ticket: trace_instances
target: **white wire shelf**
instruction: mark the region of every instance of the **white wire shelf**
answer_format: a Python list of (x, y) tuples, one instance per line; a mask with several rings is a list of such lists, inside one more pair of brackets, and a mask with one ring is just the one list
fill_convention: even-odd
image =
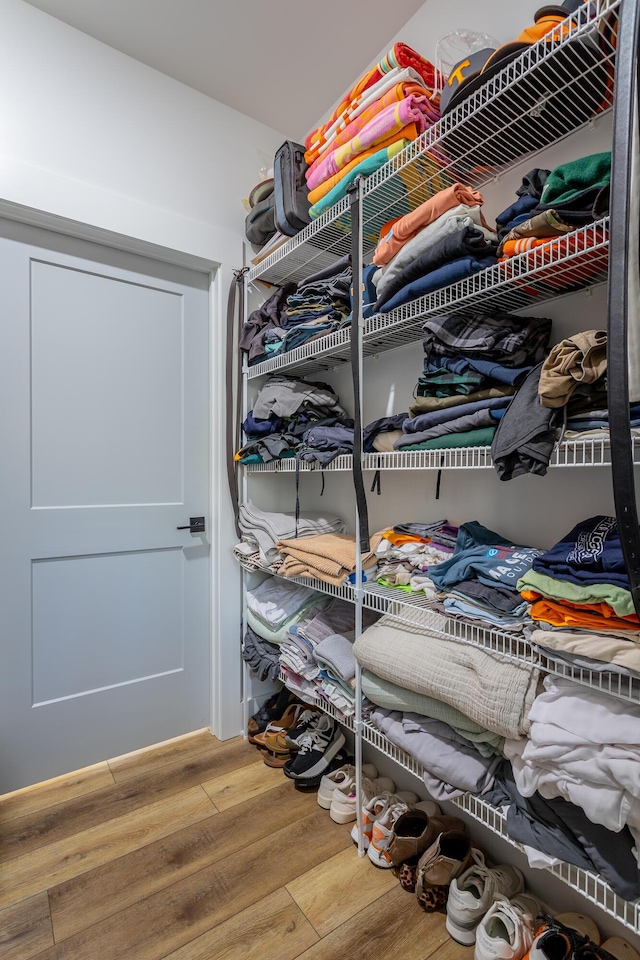
[[(370, 253), (381, 227), (391, 219), (405, 214), (439, 191), (458, 181), (478, 188), (545, 147), (563, 139), (611, 109), (615, 61), (615, 33), (621, 0), (592, 0), (579, 10), (566, 34), (534, 44), (373, 175), (365, 180), (363, 220), (366, 253)], [(275, 284), (304, 278), (349, 252), (350, 216), (346, 197), (249, 272), (248, 282), (259, 277)]]
[[(620, 699), (640, 704), (640, 676), (629, 677), (614, 673), (602, 673), (569, 664), (551, 654), (537, 651), (523, 633), (484, 626), (480, 623), (446, 615), (433, 608), (432, 603), (419, 593), (411, 594), (371, 582), (363, 584), (363, 607), (381, 614), (387, 614), (400, 622), (420, 627), (427, 633), (446, 639), (455, 639), (483, 649), (493, 654), (536, 667), (549, 674), (561, 676)], [(312, 578), (283, 578), (347, 602), (357, 603), (355, 587), (347, 583), (339, 587)], [(262, 572), (277, 576), (282, 575), (270, 570), (257, 570), (252, 566), (241, 564), (248, 572)]]
[[(640, 929), (640, 901), (631, 903), (616, 894), (602, 877), (569, 864), (563, 863), (547, 869), (566, 884), (635, 933)], [(522, 846), (508, 836), (506, 815), (502, 811), (477, 796), (467, 794), (450, 802), (517, 849), (523, 851)], [(393, 744), (366, 718), (363, 722), (363, 739), (397, 764), (415, 776), (424, 784), (424, 770), (416, 760)]]
[[(400, 451), (387, 453), (369, 453), (363, 455), (363, 469), (367, 471), (392, 471), (486, 469), (492, 468), (491, 448), (487, 446), (433, 450)], [(611, 466), (611, 450), (608, 436), (566, 440), (557, 444), (550, 461), (549, 467), (560, 467)], [(244, 464), (246, 472), (260, 474), (285, 472), (295, 474), (295, 457), (263, 464)], [(342, 455), (324, 470), (352, 471), (352, 455)], [(632, 437), (633, 462), (640, 466), (640, 437)], [(303, 463), (300, 467), (301, 472), (321, 472), (323, 468), (319, 465)]]
[[(493, 467), (490, 446), (475, 447), (383, 453), (371, 453), (363, 455), (363, 469), (369, 471), (437, 470), (454, 469), (485, 469)], [(566, 440), (556, 446), (549, 465), (551, 467), (609, 466), (611, 462), (610, 442), (608, 436)], [(634, 463), (640, 464), (640, 438), (632, 437)]]
[[(296, 473), (296, 457), (288, 457), (288, 458), (273, 460), (268, 463), (254, 463), (240, 464), (247, 472), (260, 474), (269, 473)], [(298, 465), (299, 473), (319, 473), (325, 471), (339, 472), (352, 471), (353, 465), (353, 459), (351, 455), (340, 455), (329, 464), (323, 467), (318, 463), (311, 463), (301, 460)]]
[[(608, 270), (608, 217), (599, 220), (527, 252), (520, 254), (470, 277), (412, 301), (385, 314), (377, 314), (366, 320), (363, 335), (363, 353), (365, 357), (373, 356), (422, 339), (424, 320), (450, 312), (464, 317), (496, 310), (514, 312), (562, 297), (580, 290), (587, 290), (606, 282)], [(350, 357), (350, 329), (346, 328), (247, 369), (249, 380), (287, 367), (308, 375), (344, 362)]]

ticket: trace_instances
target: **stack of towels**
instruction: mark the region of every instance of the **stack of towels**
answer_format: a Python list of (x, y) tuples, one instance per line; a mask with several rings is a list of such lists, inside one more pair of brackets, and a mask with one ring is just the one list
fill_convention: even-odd
[[(355, 633), (355, 614), (353, 605), (337, 599), (332, 601), (322, 610), (313, 607), (297, 624), (291, 626), (279, 649), (279, 665), (286, 678), (287, 686), (308, 702), (315, 703), (320, 699), (331, 704), (345, 716), (352, 716), (355, 710), (355, 676), (356, 664), (353, 648)], [(369, 611), (363, 611), (363, 622), (366, 627), (377, 618)]]
[(298, 447), (306, 454), (305, 459), (313, 459), (312, 451), (317, 450), (317, 460), (325, 465), (340, 452), (351, 452), (344, 449), (350, 437), (353, 448), (353, 422), (347, 415), (332, 388), (327, 384), (306, 382), (283, 376), (273, 376), (267, 380), (242, 426), (248, 442), (235, 455), (235, 460), (243, 464), (262, 463), (294, 456)]
[(309, 165), (306, 175), (309, 190), (310, 214), (313, 219), (318, 217), (345, 196), (349, 185), (358, 175), (369, 176), (418, 137), (440, 118), (437, 76), (433, 65), (406, 44), (396, 43), (385, 57), (374, 67), (366, 72), (344, 96), (326, 123), (312, 131), (306, 139), (305, 159)]
[(296, 537), (304, 538), (319, 534), (336, 533), (344, 533), (346, 526), (341, 518), (327, 514), (308, 511), (297, 517), (292, 513), (280, 513), (263, 511), (247, 501), (239, 506), (239, 524), (242, 534), (242, 541), (234, 547), (234, 554), (242, 564), (256, 570), (262, 569), (274, 572), (282, 565), (282, 558), (276, 546), (280, 539)]
[[(356, 547), (355, 536), (339, 534), (327, 534), (307, 537), (303, 540), (297, 539), (282, 539), (275, 546), (285, 559), (280, 571), (285, 577), (299, 577), (314, 578), (336, 586), (342, 586), (345, 582), (354, 580), (356, 564)], [(375, 549), (380, 539), (380, 534), (375, 534), (370, 540), (370, 551), (362, 556), (362, 566), (365, 571), (377, 565)]]
[(374, 310), (385, 313), (410, 301), (465, 278), (496, 263), (497, 238), (486, 222), (481, 211), (484, 199), (478, 191), (459, 183), (455, 183), (436, 194), (411, 212), (386, 224), (382, 229), (373, 257), (373, 262), (378, 268), (373, 276), (377, 297)]

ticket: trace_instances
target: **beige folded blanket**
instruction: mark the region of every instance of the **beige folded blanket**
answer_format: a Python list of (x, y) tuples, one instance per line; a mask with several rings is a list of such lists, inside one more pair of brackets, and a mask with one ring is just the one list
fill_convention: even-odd
[[(285, 559), (280, 573), (288, 577), (312, 577), (340, 587), (355, 569), (356, 544), (354, 536), (343, 534), (323, 534), (299, 539), (280, 540), (275, 546)], [(381, 534), (375, 534), (370, 541), (370, 552), (363, 556), (363, 568), (366, 569), (378, 563), (374, 551), (381, 539)]]
[(398, 621), (385, 615), (354, 642), (354, 655), (361, 666), (378, 676), (408, 690), (434, 698), (450, 705), (486, 729), (509, 739), (518, 739), (526, 734), (530, 726), (528, 715), (536, 695), (540, 671), (529, 665), (495, 655), (473, 645), (451, 638), (445, 638), (424, 632), (423, 628)]

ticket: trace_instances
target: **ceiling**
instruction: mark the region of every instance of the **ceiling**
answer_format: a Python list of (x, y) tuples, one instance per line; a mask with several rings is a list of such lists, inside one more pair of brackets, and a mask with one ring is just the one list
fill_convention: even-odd
[(323, 0), (172, 0), (26, 0), (34, 6), (123, 53), (290, 136), (299, 140), (327, 111), (423, 4), (424, 0)]

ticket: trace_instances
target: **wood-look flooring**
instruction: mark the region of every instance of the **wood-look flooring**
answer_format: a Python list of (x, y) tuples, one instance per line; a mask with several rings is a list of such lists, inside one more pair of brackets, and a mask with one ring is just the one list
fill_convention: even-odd
[(390, 874), (357, 857), (348, 826), (337, 826), (317, 804), (315, 793), (300, 792), (281, 772), (264, 766), (256, 749), (241, 739), (223, 742), (200, 732), (0, 797), (0, 960), (296, 960), (469, 960), (473, 953), (448, 939), (442, 913), (425, 914)]

